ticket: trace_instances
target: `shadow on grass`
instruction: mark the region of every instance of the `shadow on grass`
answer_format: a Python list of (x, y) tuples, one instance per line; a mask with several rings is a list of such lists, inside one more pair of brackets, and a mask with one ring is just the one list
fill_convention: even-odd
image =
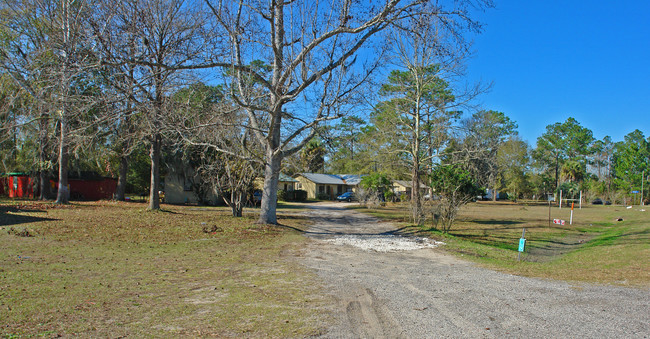
[(318, 201), (308, 200), (307, 201), (297, 202), (290, 202), (292, 201), (287, 202), (283, 202), (279, 201), (277, 204), (277, 208), (280, 209), (304, 209), (307, 207), (303, 205), (307, 205), (312, 204), (319, 202)]
[(470, 219), (468, 220), (463, 220), (465, 221), (478, 224), (487, 225), (513, 225), (526, 223), (522, 221), (504, 220), (486, 220), (474, 219)]
[[(57, 220), (51, 218), (31, 216), (16, 214), (17, 213), (27, 212), (18, 208), (11, 206), (0, 206), (0, 226), (9, 226), (28, 223)], [(30, 209), (28, 212), (33, 213), (35, 212), (42, 213), (47, 212), (43, 210), (36, 210)]]

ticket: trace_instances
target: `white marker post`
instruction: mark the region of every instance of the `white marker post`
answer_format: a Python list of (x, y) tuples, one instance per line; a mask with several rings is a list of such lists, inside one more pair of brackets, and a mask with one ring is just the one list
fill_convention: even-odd
[(579, 205), (579, 209), (581, 209), (582, 205), (582, 191), (580, 191), (580, 196)]
[(570, 221), (570, 225), (572, 225), (573, 215), (574, 206), (574, 202), (572, 202), (571, 207)]
[(560, 190), (560, 196), (559, 205), (559, 209), (561, 209), (562, 205), (562, 190)]

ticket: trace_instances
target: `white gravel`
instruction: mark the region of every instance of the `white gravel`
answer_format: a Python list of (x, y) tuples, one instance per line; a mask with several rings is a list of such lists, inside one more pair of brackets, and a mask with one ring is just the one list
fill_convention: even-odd
[(409, 238), (400, 236), (388, 235), (346, 235), (324, 240), (326, 242), (332, 243), (336, 245), (347, 245), (356, 247), (367, 251), (386, 252), (390, 252), (409, 251), (426, 248), (434, 248), (440, 245), (444, 245), (444, 243), (427, 238)]

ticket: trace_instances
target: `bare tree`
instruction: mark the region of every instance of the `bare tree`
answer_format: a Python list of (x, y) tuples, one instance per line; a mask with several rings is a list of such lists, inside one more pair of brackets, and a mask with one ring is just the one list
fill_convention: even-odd
[(431, 174), (432, 184), (440, 198), (435, 210), (436, 212), (433, 219), (435, 225), (441, 224), (441, 230), (445, 233), (449, 232), (460, 208), (474, 199), (480, 190), (475, 184), (471, 174), (460, 165), (437, 165)]
[(252, 133), (248, 125), (248, 116), (223, 93), (228, 92), (220, 86), (210, 86), (200, 83), (195, 83), (180, 90), (173, 96), (175, 107), (166, 124), (175, 128), (177, 140), (176, 145), (182, 148), (179, 152), (187, 156), (199, 183), (195, 185), (201, 190), (216, 190), (219, 195), (232, 210), (233, 216), (241, 218), (244, 206), (253, 187), (253, 182), (261, 174), (262, 160), (260, 147), (251, 140)]
[[(92, 85), (87, 82), (89, 72), (96, 68), (97, 64), (89, 44), (89, 32), (85, 22), (89, 9), (86, 2), (81, 0), (63, 0), (57, 1), (32, 0), (16, 2), (5, 1), (2, 8), (8, 19), (5, 23), (5, 29), (14, 37), (2, 50), (0, 56), (2, 66), (20, 86), (38, 102), (42, 102), (40, 113), (34, 121), (40, 120), (43, 135), (47, 134), (44, 120), (56, 118), (58, 133), (58, 149), (59, 185), (56, 203), (67, 203), (69, 198), (67, 187), (69, 148), (72, 142), (71, 137), (75, 131), (71, 128), (71, 122), (75, 121), (96, 105), (96, 97), (88, 95), (87, 88)], [(80, 123), (75, 123), (75, 129), (79, 127)]]
[[(423, 11), (430, 11), (432, 16), (444, 19), (450, 26), (457, 24), (454, 20), (469, 22), (466, 8), (457, 6), (449, 9), (434, 5), (426, 6), (429, 1), (392, 0), (383, 2), (361, 3), (350, 1), (336, 1), (326, 4), (309, 1), (265, 1), (235, 2), (223, 0), (205, 0), (211, 9), (220, 32), (229, 39), (218, 46), (220, 52), (231, 52), (213, 65), (228, 70), (234, 87), (242, 87), (252, 78), (264, 88), (263, 97), (250, 98), (243, 88), (233, 95), (235, 102), (245, 110), (256, 138), (264, 149), (265, 175), (259, 223), (277, 223), (276, 206), (279, 173), (283, 159), (296, 152), (316, 135), (319, 124), (342, 116), (349, 97), (377, 66), (377, 62), (383, 53), (359, 53), (362, 48), (372, 46), (376, 34), (392, 26), (397, 26), (406, 18)], [(268, 76), (248, 67), (253, 59), (267, 60), (271, 68)], [(266, 104), (258, 105), (259, 99), (263, 99)]]
[[(230, 208), (234, 217), (242, 217), (244, 207), (248, 200), (248, 196), (252, 190), (254, 181), (258, 176), (260, 172), (261, 166), (258, 162), (249, 161), (238, 156), (234, 156), (220, 152), (215, 152), (212, 150), (205, 150), (202, 152), (203, 160), (198, 170), (200, 177), (204, 184), (208, 184), (210, 188), (215, 187), (219, 195)], [(210, 153), (214, 157), (207, 157)]]
[(376, 106), (375, 118), (378, 133), (385, 140), (392, 140), (393, 146), (390, 151), (399, 154), (402, 161), (410, 171), (412, 186), (410, 201), (412, 221), (420, 225), (424, 220), (421, 192), (423, 177), (430, 171), (450, 137), (449, 132), (453, 124), (460, 116), (459, 108), (467, 107), (475, 97), (485, 91), (486, 87), (479, 84), (472, 87), (459, 86), (459, 79), (463, 75), (464, 63), (468, 56), (467, 45), (457, 27), (448, 27), (445, 20), (427, 12), (413, 16), (405, 21), (398, 30), (392, 31), (388, 38), (393, 48), (390, 54), (397, 69), (393, 70), (381, 88), (380, 93), (385, 100)]
[(156, 210), (160, 208), (160, 164), (164, 135), (170, 128), (164, 124), (173, 107), (169, 102), (169, 96), (182, 85), (184, 72), (181, 66), (190, 64), (205, 51), (204, 38), (205, 12), (198, 2), (179, 0), (133, 0), (125, 1), (105, 0), (103, 4), (110, 9), (102, 20), (97, 20), (94, 25), (102, 49), (104, 65), (119, 68), (118, 86), (127, 101), (125, 105), (127, 112), (138, 111), (138, 128), (150, 145), (151, 172), (150, 176), (149, 209)]

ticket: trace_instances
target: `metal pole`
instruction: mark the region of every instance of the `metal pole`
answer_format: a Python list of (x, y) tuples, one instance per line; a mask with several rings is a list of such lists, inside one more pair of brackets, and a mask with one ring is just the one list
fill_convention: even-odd
[(548, 227), (551, 228), (551, 202), (549, 199), (548, 204)]
[(562, 203), (562, 190), (560, 190), (560, 194), (559, 205), (559, 209), (561, 209)]
[(643, 170), (642, 175), (641, 185), (642, 183), (641, 190), (641, 206), (644, 206), (644, 176), (645, 170)]
[(579, 209), (581, 209), (582, 203), (582, 191), (580, 191), (580, 198), (579, 205)]

